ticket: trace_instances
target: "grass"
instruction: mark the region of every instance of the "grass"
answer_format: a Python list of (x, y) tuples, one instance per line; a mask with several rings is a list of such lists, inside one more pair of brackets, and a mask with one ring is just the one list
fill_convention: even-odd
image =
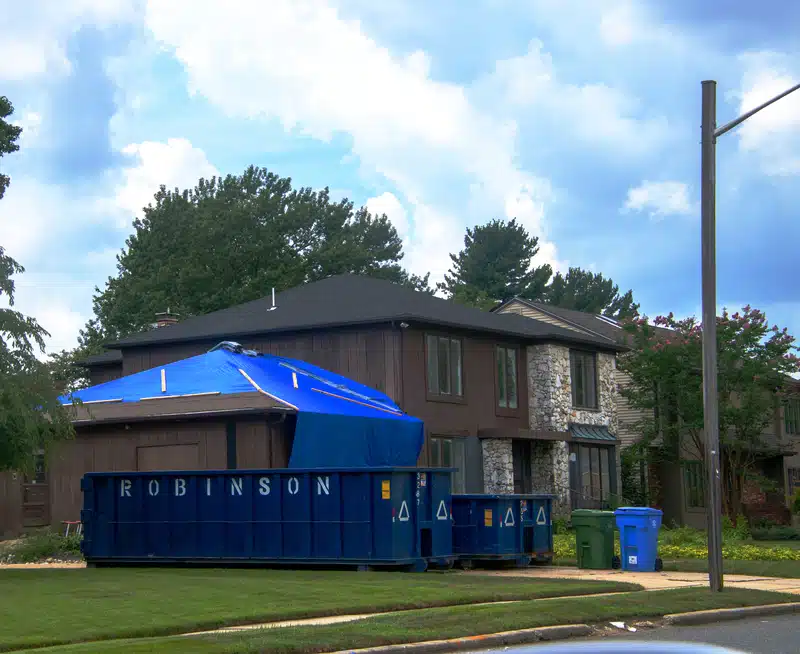
[(716, 595), (705, 589), (692, 588), (649, 592), (629, 593), (601, 598), (576, 598), (521, 602), (510, 607), (506, 605), (440, 608), (378, 617), (341, 625), (286, 628), (198, 637), (117, 641), (51, 649), (46, 652), (123, 652), (130, 654), (155, 651), (168, 653), (185, 652), (211, 653), (234, 652), (271, 652), (304, 653), (330, 651), (459, 637), (566, 623), (590, 623), (662, 616), (669, 613), (785, 602), (797, 599), (791, 595), (732, 588)]
[[(800, 561), (753, 561), (724, 559), (724, 573), (770, 577), (800, 578)], [(679, 560), (664, 560), (664, 570), (670, 571), (693, 572), (708, 572), (707, 559), (681, 559)]]
[(371, 573), (237, 569), (100, 569), (0, 570), (0, 613), (3, 617), (0, 632), (0, 650), (100, 639), (163, 635), (240, 624), (362, 612), (373, 612), (492, 601), (528, 599), (639, 589), (635, 584), (608, 582), (491, 577), (453, 573)]

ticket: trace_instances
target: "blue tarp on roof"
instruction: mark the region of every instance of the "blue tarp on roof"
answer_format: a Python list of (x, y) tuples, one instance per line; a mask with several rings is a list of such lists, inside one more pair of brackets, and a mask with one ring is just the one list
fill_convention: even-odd
[[(115, 400), (125, 402), (151, 401), (147, 398), (216, 392), (226, 394), (257, 392), (255, 385), (265, 393), (297, 410), (298, 415), (290, 463), (292, 468), (338, 467), (415, 466), (424, 441), (422, 421), (405, 414), (387, 395), (342, 376), (298, 360), (268, 355), (253, 355), (217, 349), (204, 354), (77, 391), (71, 396), (86, 402)], [(63, 403), (71, 402), (70, 397), (61, 397)], [(162, 369), (166, 389), (162, 392)]]

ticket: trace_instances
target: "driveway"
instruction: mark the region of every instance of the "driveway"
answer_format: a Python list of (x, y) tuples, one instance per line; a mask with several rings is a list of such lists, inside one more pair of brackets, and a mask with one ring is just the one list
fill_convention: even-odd
[[(568, 567), (532, 567), (521, 569), (482, 571), (473, 571), (467, 574), (515, 576), (543, 578), (562, 578), (594, 580), (628, 582), (640, 584), (645, 590), (659, 590), (676, 588), (708, 586), (708, 573), (688, 572), (628, 572), (620, 570), (585, 570)], [(800, 594), (800, 579), (794, 579), (740, 575), (724, 575), (724, 582), (727, 587), (734, 587)]]

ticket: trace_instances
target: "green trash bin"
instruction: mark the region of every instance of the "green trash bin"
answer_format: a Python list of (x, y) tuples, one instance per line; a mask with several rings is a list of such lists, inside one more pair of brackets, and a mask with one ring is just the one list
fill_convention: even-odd
[(576, 532), (576, 551), (578, 568), (587, 569), (605, 569), (620, 568), (619, 557), (614, 556), (614, 513), (609, 511), (578, 509), (572, 512), (572, 524)]

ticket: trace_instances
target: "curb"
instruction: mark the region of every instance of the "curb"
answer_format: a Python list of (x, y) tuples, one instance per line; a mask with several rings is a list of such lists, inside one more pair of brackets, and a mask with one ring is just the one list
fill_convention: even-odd
[(393, 645), (355, 650), (345, 650), (336, 654), (393, 654), (399, 652), (412, 652), (416, 654), (422, 654), (471, 650), (478, 648), (497, 647), (544, 641), (553, 641), (589, 635), (594, 631), (591, 626), (584, 624), (573, 624), (520, 630), (452, 639)]
[(726, 621), (761, 616), (790, 614), (800, 612), (800, 602), (793, 602), (771, 605), (764, 605), (724, 609), (717, 609), (683, 613), (664, 615), (664, 622), (668, 625), (699, 625), (713, 622)]

